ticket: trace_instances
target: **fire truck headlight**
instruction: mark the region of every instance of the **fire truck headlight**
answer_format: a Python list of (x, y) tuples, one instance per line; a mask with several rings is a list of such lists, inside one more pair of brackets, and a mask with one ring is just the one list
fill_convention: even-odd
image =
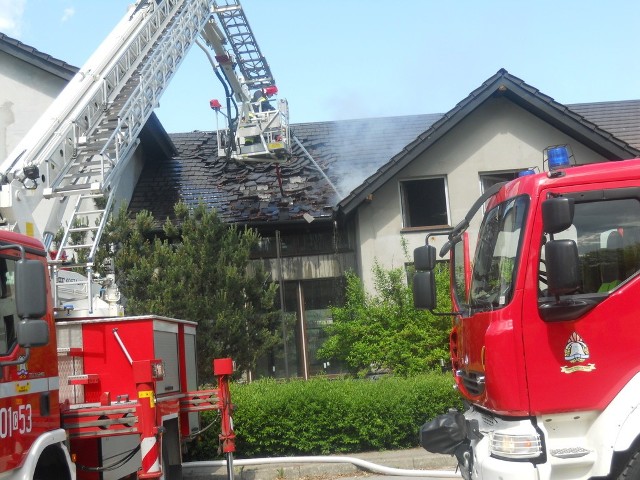
[(542, 453), (542, 447), (540, 437), (537, 433), (515, 435), (501, 432), (491, 432), (489, 436), (489, 445), (490, 453), (496, 457), (509, 460), (518, 459), (529, 459), (539, 457)]

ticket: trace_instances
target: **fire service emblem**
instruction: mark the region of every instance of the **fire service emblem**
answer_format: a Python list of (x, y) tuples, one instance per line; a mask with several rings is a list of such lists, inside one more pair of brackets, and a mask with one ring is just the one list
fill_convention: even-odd
[[(565, 360), (574, 364), (584, 362), (589, 359), (590, 355), (588, 346), (580, 336), (575, 331), (570, 337), (564, 349), (564, 356)], [(561, 371), (568, 374), (580, 371), (589, 372), (595, 369), (595, 364), (591, 363), (590, 364), (567, 366), (562, 366)]]

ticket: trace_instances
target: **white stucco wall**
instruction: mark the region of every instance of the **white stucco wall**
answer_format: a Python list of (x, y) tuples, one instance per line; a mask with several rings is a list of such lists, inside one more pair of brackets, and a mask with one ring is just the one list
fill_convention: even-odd
[[(424, 244), (426, 235), (434, 230), (423, 228), (403, 229), (400, 181), (435, 176), (445, 176), (448, 188), (448, 198), (451, 227), (462, 220), (473, 203), (481, 195), (480, 173), (537, 167), (539, 171), (543, 171), (543, 150), (551, 145), (568, 144), (572, 148), (576, 161), (582, 164), (606, 160), (599, 155), (513, 103), (503, 98), (490, 100), (473, 112), (444, 137), (373, 194), (372, 200), (361, 205), (357, 212), (358, 260), (361, 276), (368, 291), (373, 291), (371, 270), (376, 260), (385, 268), (399, 267), (410, 260), (414, 248)], [(430, 240), (439, 249), (446, 239), (443, 235)], [(407, 240), (409, 258), (404, 255), (401, 244), (401, 235)], [(472, 223), (470, 231), (477, 231), (480, 222), (477, 216)]]
[(67, 81), (4, 52), (0, 52), (0, 163), (5, 159), (35, 122), (65, 86)]

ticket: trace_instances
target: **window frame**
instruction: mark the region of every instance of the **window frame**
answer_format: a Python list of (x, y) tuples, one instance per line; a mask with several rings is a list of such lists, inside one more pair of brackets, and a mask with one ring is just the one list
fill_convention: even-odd
[[(435, 175), (428, 176), (405, 178), (398, 180), (398, 187), (402, 222), (402, 231), (438, 230), (446, 228), (451, 228), (451, 216), (447, 175)], [(424, 225), (413, 226), (409, 225), (412, 208), (406, 193), (405, 185), (411, 182), (429, 181), (432, 180), (442, 180), (442, 192), (444, 196), (445, 211), (446, 217), (446, 223), (442, 224)]]

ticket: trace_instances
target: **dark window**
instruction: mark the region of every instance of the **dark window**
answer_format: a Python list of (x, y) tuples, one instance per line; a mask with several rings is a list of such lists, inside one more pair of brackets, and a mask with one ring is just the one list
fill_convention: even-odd
[(449, 225), (445, 178), (429, 178), (431, 179), (410, 180), (401, 182), (402, 202), (404, 227), (423, 227), (444, 226)]
[(511, 170), (509, 171), (504, 171), (481, 173), (480, 176), (481, 184), (483, 193), (495, 184), (516, 179), (522, 170)]

